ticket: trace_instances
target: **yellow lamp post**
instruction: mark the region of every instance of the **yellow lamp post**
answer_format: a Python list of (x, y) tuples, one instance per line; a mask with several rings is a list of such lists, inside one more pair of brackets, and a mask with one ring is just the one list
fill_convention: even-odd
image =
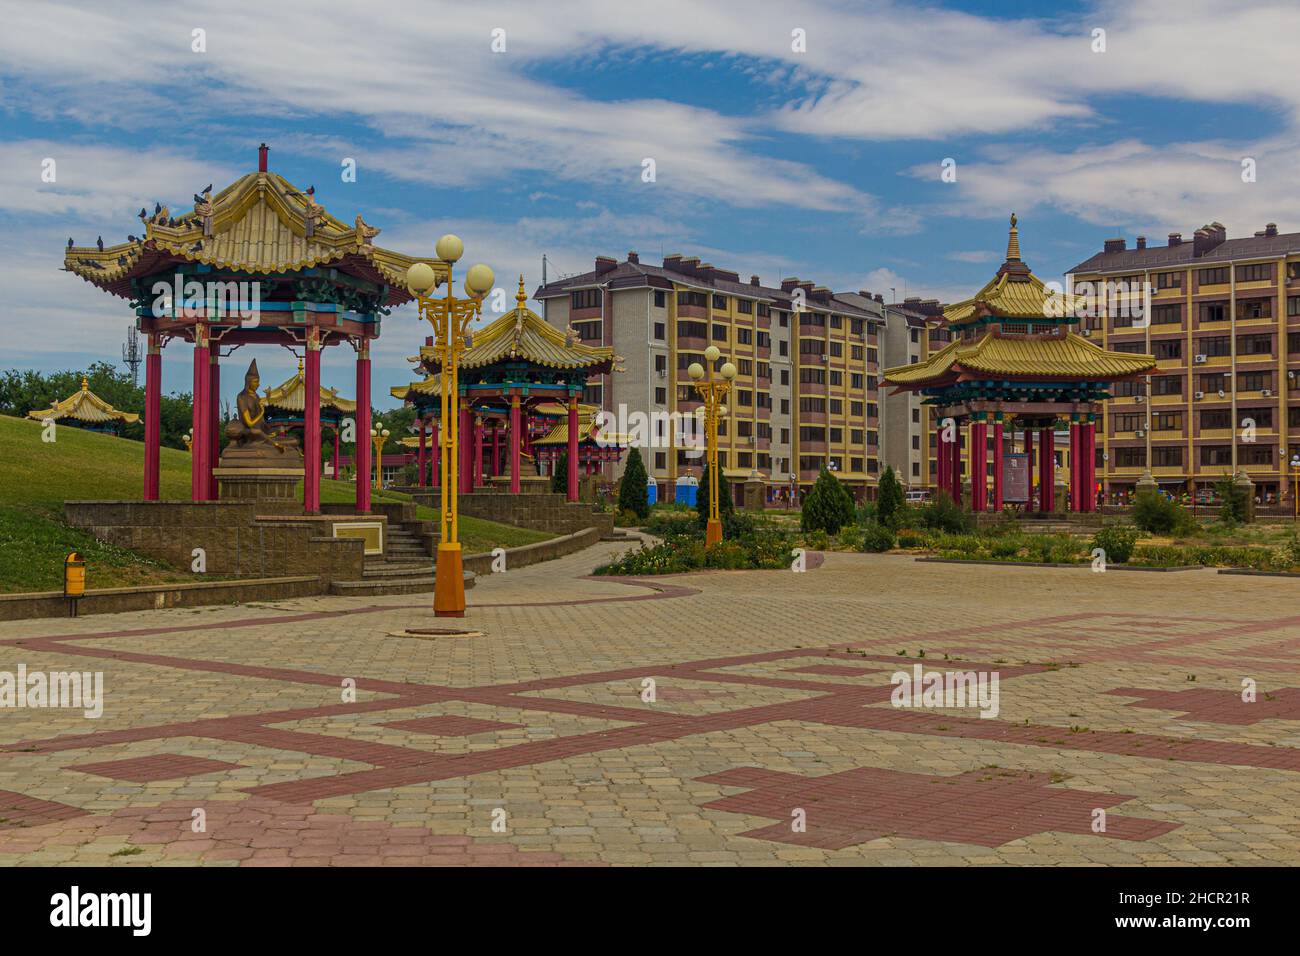
[(463, 242), (455, 235), (443, 235), (434, 246), (437, 257), (447, 268), (446, 297), (438, 299), (428, 297), (439, 282), (434, 269), (426, 263), (415, 263), (407, 271), (407, 287), (417, 298), (420, 313), (434, 328), (434, 349), (440, 364), (440, 537), (436, 560), (434, 612), (439, 616), (464, 617), (465, 605), (462, 553), (458, 535), (459, 413), (458, 365), (461, 352), (471, 346), (466, 340), (469, 324), (481, 314), (482, 299), (492, 289), (495, 279), (492, 269), (480, 263), (469, 268), (464, 284), (466, 298), (453, 295), (452, 269), (464, 252)]
[(383, 426), (382, 422), (376, 420), (371, 429), (371, 440), (374, 446), (374, 455), (375, 467), (373, 487), (375, 491), (380, 491), (382, 487), (382, 450), (391, 432)]
[(724, 363), (719, 370), (722, 380), (713, 380), (713, 370), (721, 354), (717, 346), (709, 346), (705, 352), (707, 367), (693, 362), (688, 369), (688, 374), (693, 381), (696, 391), (702, 399), (705, 412), (706, 456), (709, 472), (709, 514), (706, 527), (706, 548), (721, 542), (723, 536), (722, 527), (719, 516), (718, 491), (717, 428), (719, 419), (726, 415), (726, 406), (721, 402), (731, 387), (737, 371), (735, 365), (729, 361)]
[(188, 430), (181, 436), (187, 450), (187, 452), (192, 452), (193, 437), (192, 428)]

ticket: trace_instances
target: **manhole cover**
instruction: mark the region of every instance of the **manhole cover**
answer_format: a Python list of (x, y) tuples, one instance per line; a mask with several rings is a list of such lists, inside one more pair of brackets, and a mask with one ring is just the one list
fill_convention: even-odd
[(483, 636), (481, 631), (456, 628), (411, 628), (401, 631), (390, 632), (390, 636), (403, 637), (431, 640), (441, 638), (472, 637)]

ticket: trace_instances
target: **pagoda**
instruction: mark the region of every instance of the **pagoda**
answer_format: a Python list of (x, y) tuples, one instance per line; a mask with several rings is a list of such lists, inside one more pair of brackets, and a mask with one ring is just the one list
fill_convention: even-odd
[[(305, 428), (307, 394), (304, 361), (300, 357), (296, 374), (278, 386), (265, 389), (266, 418), (271, 425), (300, 431)], [(333, 437), (332, 471), (334, 479), (338, 480), (340, 453), (340, 432), (346, 419), (355, 416), (357, 406), (355, 402), (339, 396), (337, 389), (319, 386), (319, 414), (321, 428), (329, 428)]]
[[(948, 345), (920, 362), (885, 370), (884, 384), (923, 395), (923, 403), (932, 407), (936, 424), (937, 485), (960, 504), (962, 497), (961, 428), (969, 426), (969, 468), (972, 510), (1001, 512), (1004, 502), (1004, 435), (1023, 428), (1024, 470), (1015, 499), (1030, 505), (1034, 483), (1033, 434), (1038, 431), (1040, 507), (1044, 513), (1054, 510), (1055, 432), (1060, 421), (1068, 424), (1070, 447), (1069, 510), (1079, 512), (1096, 511), (1095, 428), (1102, 406), (1114, 384), (1148, 374), (1157, 364), (1152, 355), (1106, 351), (1074, 330), (1085, 314), (1084, 298), (1049, 290), (1021, 258), (1016, 217), (1012, 214), (1006, 259), (994, 276), (975, 296), (944, 308), (943, 319), (952, 336)], [(992, 440), (992, 494), (990, 503), (987, 485), (989, 436)]]
[[(569, 501), (578, 501), (579, 428), (578, 400), (590, 376), (621, 371), (612, 348), (584, 345), (573, 330), (562, 331), (551, 326), (525, 305), (528, 297), (521, 274), (516, 299), (516, 307), (466, 336), (466, 348), (459, 361), (459, 432), (465, 453), (460, 455), (459, 492), (470, 493), (493, 478), (508, 479), (511, 493), (520, 494), (526, 456), (531, 466), (531, 441), (525, 423), (530, 421), (537, 405), (557, 403), (564, 407), (568, 427), (567, 440), (568, 459), (567, 494)], [(428, 342), (412, 360), (430, 379), (392, 393), (421, 409), (420, 422), (440, 414), (440, 393), (433, 379), (441, 370), (437, 349)]]
[[(619, 461), (627, 445), (626, 436), (601, 431), (596, 420), (600, 410), (599, 406), (578, 404), (578, 435), (577, 442), (579, 469), (583, 475), (598, 474), (606, 463)], [(548, 465), (552, 475), (562, 455), (567, 455), (569, 430), (566, 408), (551, 403), (537, 406), (535, 413), (537, 420), (543, 423), (543, 433), (532, 441), (536, 461)]]
[[(370, 343), (379, 336), (382, 315), (413, 298), (405, 284), (406, 270), (417, 261), (427, 262), (444, 282), (448, 267), (435, 260), (413, 258), (373, 244), (380, 231), (357, 216), (350, 226), (329, 214), (316, 200), (314, 185), (303, 190), (268, 169), (268, 146), (261, 144), (257, 168), (214, 195), (211, 184), (195, 194), (193, 207), (175, 213), (160, 203), (139, 210), (143, 233), (116, 244), (78, 247), (69, 239), (63, 269), (132, 304), (139, 331), (147, 336), (144, 500), (158, 501), (161, 351), (172, 340), (189, 342), (193, 352), (193, 443), (191, 493), (193, 501), (216, 500), (219, 491), (213, 469), (218, 456), (220, 358), (245, 345), (272, 345), (303, 349), (305, 395), (314, 396), (320, 391), (320, 349), (333, 345), (350, 345), (356, 353), (356, 434), (364, 439), (370, 428)], [(304, 512), (320, 512), (321, 407), (311, 400), (303, 408)], [(357, 441), (356, 511), (370, 512), (369, 442)]]
[(123, 425), (133, 424), (140, 419), (137, 414), (118, 410), (89, 390), (87, 377), (82, 376), (80, 389), (62, 401), (52, 401), (49, 408), (32, 410), (27, 413), (27, 418), (42, 422), (52, 421), (67, 424), (90, 431), (101, 432), (117, 435)]

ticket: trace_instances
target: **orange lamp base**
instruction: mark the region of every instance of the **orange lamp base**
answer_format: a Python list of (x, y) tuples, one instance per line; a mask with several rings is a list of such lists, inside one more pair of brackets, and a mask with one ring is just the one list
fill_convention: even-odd
[(722, 523), (717, 519), (711, 519), (707, 521), (706, 530), (706, 548), (712, 546), (721, 542), (723, 538)]
[(439, 544), (436, 555), (434, 608), (435, 616), (456, 617), (464, 617), (466, 605), (461, 547), (459, 542)]

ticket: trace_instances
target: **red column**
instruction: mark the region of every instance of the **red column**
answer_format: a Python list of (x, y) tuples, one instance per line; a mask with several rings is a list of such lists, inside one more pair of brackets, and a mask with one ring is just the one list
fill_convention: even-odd
[(1034, 482), (1034, 442), (1032, 429), (1026, 425), (1024, 429), (1024, 451), (1026, 458), (1028, 496), (1029, 500), (1025, 506), (1025, 511), (1032, 511), (1032, 505)]
[(567, 455), (567, 500), (574, 502), (578, 501), (578, 427), (577, 396), (571, 396), (569, 401), (568, 414)]
[(423, 416), (417, 413), (417, 417), (415, 421), (418, 432), (417, 472), (416, 487), (425, 487), (425, 476), (427, 428)]
[(944, 439), (944, 431), (941, 418), (937, 424), (935, 436), (936, 482), (936, 492), (941, 489), (946, 494), (951, 496), (950, 478), (949, 474), (950, 464), (950, 450)]
[(494, 420), (492, 428), (492, 436), (489, 473), (490, 477), (497, 477), (499, 473), (500, 463), (500, 427), (499, 423)]
[(333, 446), (332, 469), (332, 477), (335, 481), (339, 480), (340, 439), (338, 423), (333, 427)]
[(1003, 447), (1004, 427), (1002, 421), (996, 421), (993, 426), (993, 512), (1001, 513), (1003, 506)]
[(315, 329), (309, 329), (306, 346), (305, 363), (304, 456), (304, 483), (303, 504), (305, 514), (316, 514), (320, 512), (320, 478), (322, 451), (320, 412), (320, 346)]
[(157, 334), (150, 334), (146, 364), (145, 453), (143, 498), (147, 501), (159, 500), (160, 486), (160, 412), (161, 378), (161, 348)]
[(370, 476), (372, 444), (370, 440), (371, 418), (370, 386), (371, 382), (371, 369), (368, 341), (363, 340), (358, 352), (356, 367), (356, 413), (354, 433), (354, 457), (356, 492), (355, 510), (359, 514), (371, 513), (371, 483)]
[(483, 483), (484, 433), (484, 424), (480, 417), (474, 416), (473, 422), (474, 432), (474, 442), (473, 446), (474, 452), (472, 481), (475, 488), (481, 487)]
[(220, 452), (220, 389), (219, 342), (210, 342), (209, 399), (210, 406), (209, 413), (209, 456), (207, 462), (207, 468), (209, 479), (209, 500), (218, 500), (217, 478), (212, 472), (219, 460)]
[(985, 422), (971, 422), (969, 433), (969, 458), (972, 488), (971, 507), (973, 511), (984, 512), (987, 508), (987, 492), (986, 488), (987, 472), (987, 426)]
[(458, 434), (459, 442), (459, 471), (460, 493), (469, 495), (473, 490), (472, 482), (473, 470), (471, 448), (466, 446), (472, 445), (472, 433), (473, 427), (471, 414), (467, 405), (462, 403), (459, 414)]
[(1055, 483), (1054, 430), (1050, 426), (1042, 429), (1040, 433), (1040, 475), (1039, 479), (1040, 489), (1040, 508), (1042, 512), (1048, 513), (1054, 510), (1055, 503), (1054, 499)]
[(1081, 457), (1080, 453), (1079, 422), (1071, 421), (1069, 426), (1070, 472), (1069, 510), (1076, 513), (1080, 510), (1080, 497), (1079, 493), (1080, 477), (1080, 465)]
[(430, 487), (440, 486), (441, 482), (440, 473), (440, 463), (441, 459), (440, 446), (439, 419), (434, 416), (430, 423), (430, 455), (431, 459), (430, 475), (428, 483)]
[(1096, 480), (1095, 437), (1096, 423), (1089, 421), (1084, 427), (1086, 436), (1086, 447), (1085, 464), (1087, 475), (1085, 486), (1085, 505), (1084, 510), (1091, 513), (1097, 511)]
[(510, 492), (518, 495), (521, 491), (521, 447), (522, 437), (520, 433), (521, 423), (521, 412), (519, 395), (514, 395), (511, 403), (508, 440), (510, 457)]
[(207, 407), (210, 400), (209, 374), (210, 370), (210, 358), (206, 325), (198, 324), (194, 329), (193, 374), (192, 394), (193, 398), (192, 420), (191, 485), (192, 501), (209, 501), (209, 478), (207, 470), (207, 460), (210, 453), (209, 440), (207, 436), (210, 420)]

